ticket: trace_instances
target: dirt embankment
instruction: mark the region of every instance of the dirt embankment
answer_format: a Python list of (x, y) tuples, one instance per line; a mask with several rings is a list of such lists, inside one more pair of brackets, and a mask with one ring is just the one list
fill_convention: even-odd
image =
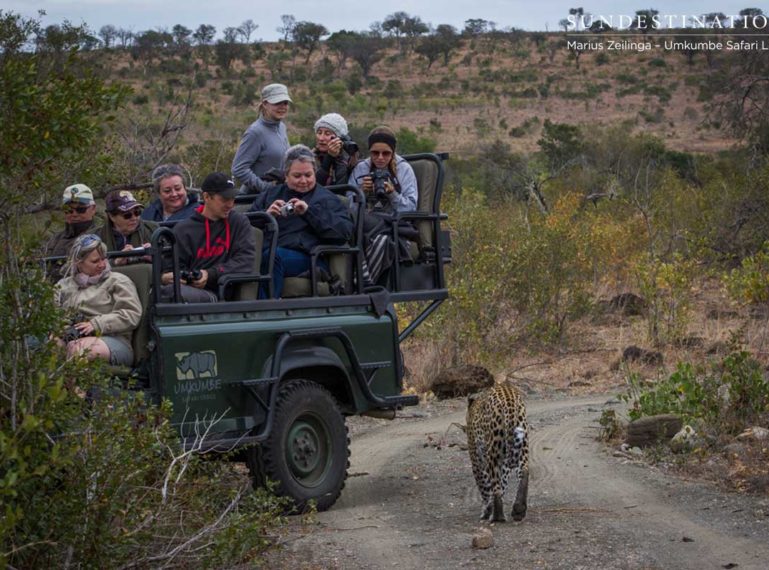
[[(604, 408), (620, 405), (609, 396), (588, 396), (577, 399), (531, 400), (528, 405), (532, 436), (531, 477), (528, 514), (524, 522), (489, 525), (479, 523), (480, 505), (464, 444), (464, 434), (450, 423), (464, 423), (465, 402), (456, 400), (403, 411), (403, 417), (392, 422), (355, 418), (351, 420), (352, 450), (350, 478), (339, 502), (328, 512), (317, 515), (315, 524), (303, 526), (297, 517), (267, 562), (269, 568), (347, 568), (351, 569), (406, 568), (560, 568), (725, 568), (764, 569), (769, 558), (769, 499), (723, 493), (711, 487), (675, 479), (647, 467), (612, 456), (596, 438), (596, 420)], [(491, 529), (495, 545), (485, 551), (471, 548), (471, 538), (481, 525)], [(513, 489), (509, 491), (506, 509), (510, 509)]]

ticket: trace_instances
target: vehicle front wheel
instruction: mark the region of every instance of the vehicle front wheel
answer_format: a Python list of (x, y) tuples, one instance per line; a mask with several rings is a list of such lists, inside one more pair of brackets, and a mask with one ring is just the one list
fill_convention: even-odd
[(328, 390), (316, 383), (306, 380), (292, 380), (281, 386), (277, 399), (273, 424), (269, 437), (256, 449), (250, 451), (254, 456), (249, 464), (256, 484), (263, 483), (266, 477), (277, 482), (276, 494), (292, 498), (298, 511), (303, 512), (311, 500), (315, 501), (319, 512), (330, 508), (338, 498), (345, 483), (349, 461), (349, 440), (344, 418), (335, 399)]

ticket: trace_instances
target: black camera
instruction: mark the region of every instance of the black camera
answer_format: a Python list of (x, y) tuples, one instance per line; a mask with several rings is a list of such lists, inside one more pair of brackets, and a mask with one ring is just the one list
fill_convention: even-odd
[(347, 152), (347, 154), (351, 156), (358, 152), (359, 150), (358, 144), (351, 139), (349, 135), (344, 135), (337, 137), (342, 141), (342, 145), (343, 149)]
[(274, 167), (271, 168), (260, 177), (263, 180), (267, 182), (272, 182), (276, 184), (281, 184), (285, 182), (285, 176), (282, 170)]
[(194, 282), (200, 280), (202, 276), (202, 272), (198, 269), (192, 270), (182, 270), (180, 273), (180, 281), (187, 283)]
[(294, 215), (295, 211), (295, 205), (291, 202), (287, 202), (282, 206), (280, 208), (280, 214), (284, 217), (288, 217)]
[(79, 329), (78, 329), (73, 325), (69, 325), (64, 331), (61, 338), (66, 343), (68, 343), (81, 338), (82, 335)]
[(81, 313), (77, 313), (70, 319), (70, 323), (65, 329), (61, 337), (64, 342), (68, 343), (87, 335), (83, 335), (80, 330), (75, 327), (76, 322), (77, 323), (86, 321), (88, 319)]
[(385, 183), (391, 181), (391, 176), (389, 170), (377, 168), (371, 172), (371, 176), (373, 184), (375, 199), (382, 200), (387, 198), (387, 192)]

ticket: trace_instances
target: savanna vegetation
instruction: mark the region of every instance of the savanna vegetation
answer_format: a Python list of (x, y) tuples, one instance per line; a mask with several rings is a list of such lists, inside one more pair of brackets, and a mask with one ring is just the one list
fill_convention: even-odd
[[(226, 566), (256, 558), (266, 544), (283, 507), (266, 493), (254, 493), (237, 465), (182, 451), (167, 423), (168, 409), (154, 409), (115, 388), (97, 367), (65, 357), (46, 337), (65, 323), (34, 261), (47, 223), (57, 224), (59, 189), (74, 181), (87, 183), (101, 194), (116, 187), (146, 191), (150, 171), (161, 162), (178, 161), (188, 167), (195, 183), (212, 170), (228, 170), (242, 130), (254, 118), (260, 85), (274, 80), (289, 84), (296, 105), (289, 119), (291, 140), (311, 142), (312, 124), (320, 114), (334, 110), (346, 116), (358, 142), (374, 124), (387, 123), (397, 128), (400, 152), (452, 151), (444, 204), (452, 234), (451, 298), (417, 333), (406, 349), (432, 355), (409, 379), (412, 389), (424, 392), (439, 364), (475, 362), (503, 372), (517, 355), (560, 356), (585, 347), (585, 329), (604, 321), (613, 297), (630, 291), (644, 300), (640, 316), (622, 318), (618, 329), (633, 331), (630, 338), (675, 358), (671, 369), (619, 367), (635, 415), (674, 411), (724, 436), (766, 421), (769, 401), (765, 370), (769, 253), (769, 62), (757, 52), (575, 52), (566, 48), (562, 34), (501, 30), (485, 20), (469, 20), (462, 32), (444, 24), (433, 28), (408, 13), (392, 14), (366, 32), (334, 31), (284, 15), (282, 42), (254, 42), (254, 21), (225, 29), (219, 41), (212, 26), (132, 33), (106, 26), (97, 33), (67, 23), (49, 26), (0, 10), (0, 230), (3, 240), (0, 280), (0, 466), (0, 567), (110, 566)], [(706, 341), (728, 337), (728, 347), (713, 362), (693, 339), (702, 337), (703, 291), (718, 292), (718, 309), (738, 315)], [(86, 401), (77, 396), (75, 385), (91, 385), (98, 397)], [(629, 30), (629, 37), (652, 31)]]

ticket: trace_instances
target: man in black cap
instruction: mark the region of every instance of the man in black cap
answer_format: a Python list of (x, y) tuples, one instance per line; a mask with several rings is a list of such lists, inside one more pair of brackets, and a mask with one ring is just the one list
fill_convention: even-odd
[[(201, 185), (203, 205), (197, 208), (191, 217), (176, 224), (173, 230), (175, 235), (182, 281), (182, 298), (188, 302), (217, 302), (218, 281), (224, 274), (241, 273), (253, 273), (256, 250), (254, 236), (250, 223), (244, 215), (234, 210), (234, 199), (237, 191), (232, 180), (225, 173), (215, 172), (207, 176)], [(172, 272), (163, 273), (164, 297), (171, 297)]]

